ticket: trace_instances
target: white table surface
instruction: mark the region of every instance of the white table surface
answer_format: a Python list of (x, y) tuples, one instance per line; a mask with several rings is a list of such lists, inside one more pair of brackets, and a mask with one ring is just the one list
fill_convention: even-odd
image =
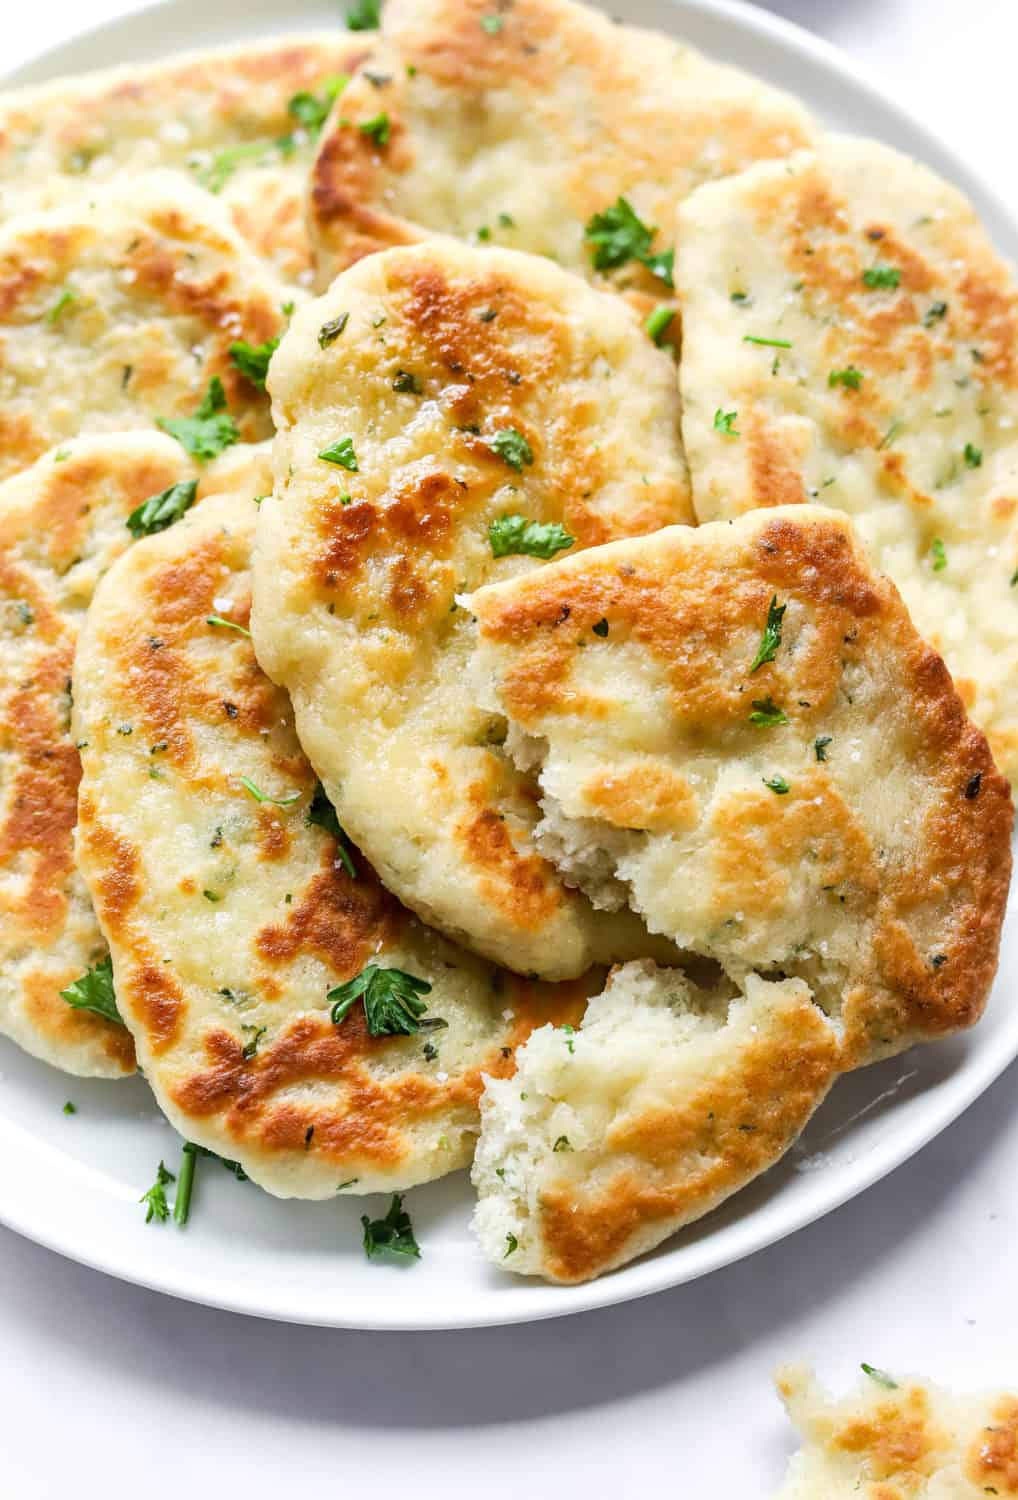
[[(925, 1371), (961, 1387), (1018, 1380), (1017, 1064), (952, 1129), (896, 1173), (826, 1219), (756, 1257), (688, 1286), (631, 1305), (527, 1327), (440, 1334), (365, 1334), (298, 1328), (203, 1309), (106, 1279), (0, 1229), (0, 1492), (4, 1500), (203, 1499), (223, 1489), (251, 1500), (284, 1494), (456, 1497), (642, 1500), (663, 1485), (680, 1500), (754, 1500), (772, 1493), (793, 1444), (771, 1386), (770, 1371), (781, 1359), (809, 1357), (833, 1384), (843, 1386), (861, 1359), (892, 1369)], [(1018, 0), (775, 0), (770, 7), (843, 47), (953, 144), (972, 153), (1003, 194), (1018, 198), (1014, 142)], [(6, 0), (0, 68), (12, 67), (83, 26), (133, 9), (132, 0)]]

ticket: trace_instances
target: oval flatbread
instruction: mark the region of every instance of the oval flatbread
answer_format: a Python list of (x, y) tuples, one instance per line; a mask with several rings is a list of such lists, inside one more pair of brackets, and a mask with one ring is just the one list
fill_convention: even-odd
[(787, 507), (604, 546), (475, 594), (464, 603), (479, 617), (479, 651), (471, 681), (476, 699), (512, 725), (507, 747), (521, 764), (537, 768), (543, 816), (535, 835), (541, 850), (601, 908), (634, 907), (653, 931), (718, 962), (741, 983), (749, 972), (801, 978), (840, 1028), (843, 1066), (852, 1066), (971, 1024), (981, 1015), (994, 974), (1010, 875), (1012, 810), (1008, 784), (993, 765), (985, 737), (969, 720), (941, 659), (918, 635), (894, 587), (874, 571), (845, 516), (816, 507)]
[[(254, 1180), (276, 1195), (317, 1198), (411, 1186), (467, 1164), (473, 1152), (483, 1074), (510, 1074), (514, 1047), (542, 1022), (577, 1020), (592, 982), (544, 990), (504, 974), (424, 928), (382, 890), (364, 859), (346, 843), (297, 743), (288, 699), (258, 670), (248, 633), (250, 551), (257, 511), (241, 494), (206, 501), (170, 530), (141, 542), (106, 576), (90, 611), (74, 666), (75, 734), (83, 742), (77, 854), (112, 955), (116, 998), (160, 1107), (183, 1136), (241, 1164)], [(422, 1026), (405, 1034), (373, 1033), (368, 1025), (396, 1010)], [(330, 991), (376, 975), (373, 995)], [(345, 993), (349, 1011), (335, 1023), (330, 1017)]]
[(72, 852), (81, 761), (71, 733), (71, 671), (76, 640), (99, 578), (132, 543), (134, 533), (169, 524), (205, 494), (231, 488), (253, 495), (270, 485), (268, 450), (237, 447), (199, 473), (177, 442), (155, 431), (79, 438), (0, 485), (0, 982), (0, 1030), (32, 1054), (73, 1074), (118, 1077), (134, 1069), (134, 1047), (124, 1027), (90, 1010), (73, 1008), (60, 994), (105, 960), (106, 948)]
[(368, 52), (370, 39), (340, 33), (277, 38), (257, 45), (176, 56), (167, 61), (66, 78), (0, 96), (0, 200), (6, 217), (39, 206), (58, 206), (75, 192), (92, 193), (120, 173), (135, 175), (159, 167), (187, 169), (198, 185), (222, 196), (244, 238), (287, 279), (305, 278), (311, 264), (301, 199), (318, 131), (344, 75), (349, 75)]
[(48, 448), (81, 434), (185, 420), (183, 432), (197, 457), (208, 458), (233, 441), (258, 441), (272, 433), (265, 390), (241, 373), (230, 358), (230, 346), (239, 342), (258, 347), (279, 335), (285, 326), (282, 287), (240, 238), (221, 205), (181, 175), (168, 171), (147, 174), (44, 213), (12, 218), (0, 226), (0, 479), (24, 468)]
[(875, 142), (842, 138), (780, 166), (765, 165), (699, 192), (680, 207), (676, 277), (683, 308), (683, 429), (700, 519), (730, 518), (754, 507), (814, 499), (850, 514), (879, 567), (896, 582), (919, 630), (944, 657), (971, 716), (985, 730), (998, 765), (1014, 780), (1018, 766), (1018, 287), (964, 197), (924, 167)]
[(800, 103), (747, 74), (714, 62), (667, 36), (612, 23), (598, 12), (565, 0), (518, 0), (501, 8), (486, 0), (387, 0), (378, 46), (347, 91), (325, 130), (312, 174), (310, 223), (321, 287), (360, 256), (435, 232), (549, 256), (563, 266), (653, 304), (670, 295), (675, 205), (700, 184), (812, 143), (813, 123)]
[(558, 552), (656, 528), (687, 515), (674, 370), (655, 351), (629, 307), (540, 259), (506, 251), (479, 252), (448, 239), (368, 258), (339, 278), (326, 297), (299, 311), (273, 362), (270, 383), (277, 426), (275, 494), (259, 513), (253, 629), (260, 662), (293, 698), (299, 737), (347, 828), (388, 887), (423, 918), (507, 966), (552, 980), (579, 975), (594, 961), (647, 954), (646, 936), (626, 913), (607, 919), (563, 886), (533, 846), (534, 792), (500, 747), (504, 726), (474, 700), (466, 676), (472, 629), (456, 595), (483, 582), (528, 571)]

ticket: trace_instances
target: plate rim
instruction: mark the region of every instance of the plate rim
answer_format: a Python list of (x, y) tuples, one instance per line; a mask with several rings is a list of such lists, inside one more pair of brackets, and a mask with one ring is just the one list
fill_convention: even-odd
[[(710, 1255), (711, 1235), (704, 1237), (699, 1257), (684, 1256), (681, 1243), (580, 1286), (551, 1286), (529, 1278), (512, 1278), (511, 1288), (495, 1288), (482, 1304), (457, 1315), (430, 1311), (426, 1302), (408, 1315), (403, 1297), (373, 1303), (371, 1309), (289, 1306), (262, 1282), (228, 1284), (203, 1272), (200, 1260), (188, 1259), (171, 1268), (157, 1261), (152, 1272), (138, 1262), (134, 1241), (112, 1238), (107, 1246), (76, 1244), (74, 1222), (40, 1212), (30, 1191), (21, 1203), (9, 1201), (9, 1191), (18, 1175), (0, 1161), (0, 1222), (22, 1236), (83, 1265), (143, 1288), (227, 1311), (301, 1325), (373, 1331), (409, 1332), (502, 1326), (566, 1316), (637, 1299), (699, 1279), (790, 1236), (861, 1194), (910, 1160), (963, 1113), (1018, 1056), (1018, 1016), (1003, 1027), (995, 1044), (966, 1058), (946, 1094), (899, 1132), (892, 1132), (871, 1151), (840, 1165), (830, 1187), (791, 1215), (757, 1226), (751, 1213), (737, 1244)], [(1018, 216), (989, 181), (942, 138), (935, 124), (899, 104), (881, 85), (863, 77), (850, 56), (786, 18), (740, 0), (658, 0), (673, 11), (677, 36), (690, 17), (730, 23), (738, 32), (773, 44), (791, 63), (834, 75), (844, 90), (928, 148), (935, 167), (974, 199), (984, 218), (1006, 225), (1018, 246)], [(76, 31), (52, 46), (39, 49), (0, 79), (0, 90), (19, 88), (88, 69), (48, 70), (48, 59), (61, 69), (69, 47), (101, 48), (121, 33), (153, 21), (159, 24), (194, 5), (194, 0), (149, 0), (120, 14)], [(54, 1150), (10, 1119), (0, 1117), (0, 1136), (21, 1136), (43, 1158)], [(284, 28), (263, 30), (265, 36), (315, 28), (300, 19)], [(212, 45), (198, 41), (180, 52)], [(392, 1308), (384, 1317), (375, 1310), (383, 1304)], [(999, 992), (991, 1003), (1003, 1003)]]

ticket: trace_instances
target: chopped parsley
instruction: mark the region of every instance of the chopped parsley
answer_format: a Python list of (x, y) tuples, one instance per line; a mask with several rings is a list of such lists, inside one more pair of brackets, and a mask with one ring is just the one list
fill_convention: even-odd
[(46, 314), (47, 320), (51, 324), (57, 322), (62, 315), (77, 299), (77, 294), (71, 287), (65, 287), (56, 301)]
[(948, 562), (944, 541), (940, 538), (935, 538), (931, 541), (930, 548), (933, 571), (943, 571), (948, 566)]
[(246, 1061), (250, 1061), (256, 1056), (261, 1039), (267, 1032), (267, 1026), (256, 1026), (252, 1024), (242, 1024), (241, 1029), (245, 1035), (250, 1034), (242, 1047), (242, 1058)]
[(860, 1367), (864, 1373), (881, 1386), (887, 1389), (898, 1389), (898, 1383), (887, 1372), (863, 1362)]
[(612, 207), (592, 216), (584, 230), (584, 238), (592, 249), (593, 267), (598, 271), (616, 268), (633, 259), (638, 261), (669, 286), (673, 284), (674, 250), (651, 253), (651, 247), (657, 228), (643, 223), (625, 198), (620, 196)]
[(757, 652), (750, 669), (750, 676), (762, 666), (774, 660), (782, 641), (782, 624), (787, 605), (779, 605), (775, 594), (769, 604), (767, 617)]
[(265, 141), (251, 141), (228, 147), (215, 154), (207, 165), (202, 166), (198, 163), (191, 164), (200, 185), (217, 195), (243, 161), (255, 157), (270, 159), (275, 144)]
[(66, 1101), (62, 1111), (64, 1115), (69, 1116), (73, 1115), (77, 1113), (77, 1106), (71, 1101)]
[(340, 74), (331, 76), (324, 81), (322, 95), (317, 95), (307, 91), (301, 91), (291, 97), (287, 104), (287, 111), (312, 137), (317, 136), (329, 114), (333, 103), (349, 82), (349, 75)]
[(828, 377), (828, 386), (832, 388), (840, 386), (856, 390), (860, 388), (863, 377), (863, 373), (851, 365), (843, 369), (830, 371)]
[(568, 1139), (565, 1135), (561, 1135), (554, 1143), (553, 1150), (556, 1153), (573, 1151), (571, 1145)]
[(221, 894), (215, 892), (209, 889), (205, 889), (202, 894), (205, 899), (211, 903), (218, 903), (222, 898)]
[(178, 440), (190, 455), (200, 461), (214, 458), (228, 447), (238, 442), (240, 435), (232, 417), (226, 409), (226, 397), (222, 381), (217, 374), (210, 381), (207, 393), (193, 417), (177, 419), (157, 419), (158, 426)]
[(489, 540), (493, 557), (528, 555), (548, 560), (558, 552), (570, 548), (576, 540), (558, 523), (542, 523), (528, 520), (520, 514), (508, 514), (493, 520), (489, 526)]
[(64, 990), (60, 991), (61, 996), (72, 1008), (91, 1012), (119, 1025), (125, 1025), (116, 1004), (114, 988), (111, 955), (107, 956)]
[(428, 1005), (419, 997), (431, 993), (432, 986), (429, 982), (395, 968), (384, 968), (371, 963), (355, 978), (330, 990), (325, 999), (332, 1002), (331, 1019), (335, 1025), (342, 1022), (358, 999), (362, 999), (368, 1031), (371, 1036), (412, 1035), (423, 1029), (420, 1019)]
[(269, 363), (280, 341), (278, 336), (267, 340), (258, 345), (253, 345), (246, 341), (240, 340), (232, 342), (229, 347), (229, 354), (231, 361), (241, 374), (253, 384), (264, 390)]
[(169, 1217), (170, 1212), (165, 1191), (166, 1186), (176, 1180), (174, 1174), (167, 1169), (160, 1160), (155, 1183), (138, 1200), (147, 1207), (145, 1222), (149, 1223), (154, 1219), (158, 1222), (165, 1222)]
[(736, 409), (726, 413), (722, 408), (718, 408), (715, 412), (713, 420), (713, 429), (726, 436), (737, 437), (741, 435), (734, 425), (738, 415)]
[(351, 878), (356, 878), (356, 869), (348, 849), (345, 844), (345, 833), (339, 822), (335, 809), (328, 797), (320, 780), (316, 785), (305, 819), (306, 826), (319, 826), (336, 839), (338, 845), (337, 854), (342, 867)]
[(774, 703), (772, 698), (769, 694), (764, 700), (752, 700), (752, 711), (749, 716), (750, 723), (760, 727), (771, 727), (788, 724), (789, 720), (784, 710)]
[(250, 638), (251, 634), (250, 630), (242, 625), (227, 619), (217, 614), (213, 614), (206, 618), (206, 623), (210, 626), (232, 629), (246, 637)]
[(415, 1239), (410, 1217), (403, 1207), (403, 1194), (393, 1194), (388, 1212), (383, 1219), (372, 1220), (366, 1215), (361, 1216), (363, 1231), (363, 1248), (369, 1259), (377, 1259), (392, 1255), (399, 1257), (420, 1259), (420, 1249)]
[(162, 531), (181, 518), (194, 503), (197, 489), (197, 481), (191, 480), (174, 484), (158, 494), (151, 496), (129, 514), (125, 523), (135, 539)]
[(818, 736), (814, 742), (814, 747), (815, 757), (817, 762), (826, 762), (828, 758), (826, 751), (827, 747), (832, 741), (832, 736)]
[(287, 806), (299, 800), (302, 794), (298, 791), (279, 797), (274, 797), (264, 792), (251, 780), (246, 775), (239, 778), (240, 784), (257, 803), (270, 803), (277, 806)]
[(593, 633), (602, 638), (608, 637), (609, 632), (609, 623), (607, 619), (603, 617), (591, 627)]
[(507, 1258), (517, 1250), (520, 1245), (516, 1236), (510, 1232), (506, 1234), (506, 1241), (507, 1247), (503, 1259)]
[(358, 464), (353, 445), (352, 437), (344, 437), (320, 452), (318, 456), (321, 460), (341, 467), (351, 472), (358, 472)]
[(972, 443), (967, 443), (963, 451), (963, 455), (965, 463), (968, 467), (973, 469), (981, 467), (983, 460), (983, 455), (982, 450), (976, 447)]
[(975, 800), (978, 796), (981, 790), (982, 772), (976, 772), (969, 780), (966, 784), (964, 791), (965, 800)]
[(888, 266), (877, 265), (866, 269), (862, 275), (862, 281), (867, 288), (874, 289), (895, 289), (899, 286), (902, 273), (900, 269)]
[(792, 344), (790, 341), (772, 338), (762, 337), (747, 334), (743, 336), (743, 342), (748, 342), (752, 344), (767, 347), (772, 347), (782, 349), (792, 349)]
[(489, 444), (492, 451), (516, 472), (522, 472), (524, 465), (532, 465), (534, 461), (532, 449), (524, 436), (513, 427), (497, 431)]
[(928, 328), (933, 326), (945, 317), (948, 311), (948, 304), (943, 300), (932, 303), (924, 316), (923, 321), (924, 326)]
[(656, 345), (660, 345), (675, 317), (675, 309), (662, 303), (652, 311), (645, 321), (645, 330)]
[(320, 348), (324, 349), (338, 338), (342, 333), (347, 325), (349, 318), (349, 312), (343, 312), (334, 319), (326, 322), (319, 328), (318, 341)]
[(190, 1142), (185, 1146), (185, 1150), (194, 1156), (216, 1160), (240, 1182), (245, 1182), (249, 1180), (248, 1176), (240, 1162), (225, 1158), (205, 1147)]
[(377, 145), (384, 146), (388, 143), (390, 135), (390, 122), (389, 115), (385, 112), (381, 112), (370, 119), (359, 124), (358, 129), (364, 135), (374, 140)]
[(769, 778), (762, 778), (765, 785), (777, 795), (784, 795), (790, 792), (790, 785), (786, 779), (780, 775), (775, 775)]
[(492, 14), (486, 14), (481, 16), (479, 22), (481, 29), (485, 31), (488, 35), (497, 35), (501, 30), (504, 23), (502, 17)]
[(410, 372), (400, 369), (396, 373), (392, 383), (392, 389), (399, 393), (407, 393), (417, 395), (423, 394), (423, 388), (417, 376)]
[(351, 8), (347, 10), (346, 17), (347, 28), (352, 31), (365, 31), (374, 30), (379, 28), (382, 0), (356, 0), (356, 4)]

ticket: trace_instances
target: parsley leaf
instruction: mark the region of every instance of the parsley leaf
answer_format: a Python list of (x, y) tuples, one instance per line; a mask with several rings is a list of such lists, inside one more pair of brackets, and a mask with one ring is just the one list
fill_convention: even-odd
[(319, 826), (336, 839), (338, 845), (337, 856), (347, 874), (352, 878), (356, 878), (356, 869), (345, 843), (345, 833), (340, 824), (334, 807), (329, 799), (320, 780), (316, 786), (305, 820), (307, 826)]
[(324, 461), (342, 467), (351, 472), (359, 472), (357, 458), (354, 450), (352, 437), (344, 437), (320, 452), (317, 456)]
[(750, 668), (750, 676), (762, 666), (774, 660), (782, 639), (782, 624), (787, 605), (779, 606), (775, 594), (769, 604), (767, 618), (756, 655)]
[(333, 103), (349, 82), (349, 75), (340, 74), (327, 78), (324, 82), (322, 95), (316, 95), (308, 91), (301, 91), (291, 97), (287, 104), (287, 112), (312, 136), (317, 136), (327, 118)]
[(562, 1152), (569, 1152), (573, 1150), (569, 1141), (565, 1135), (561, 1135), (556, 1140), (553, 1146), (553, 1152), (557, 1153)]
[(983, 461), (983, 455), (982, 450), (976, 447), (972, 443), (967, 443), (963, 451), (964, 460), (967, 466), (974, 469), (980, 467)]
[(769, 694), (764, 700), (753, 700), (749, 719), (752, 724), (762, 727), (772, 727), (787, 724), (789, 721), (785, 711), (774, 703), (772, 698)]
[(942, 571), (947, 568), (948, 562), (944, 541), (940, 538), (934, 538), (931, 542), (930, 547), (933, 571)]
[(368, 1032), (375, 1037), (390, 1035), (414, 1035), (422, 1029), (420, 1018), (427, 1009), (427, 1004), (418, 997), (432, 992), (430, 983), (398, 969), (369, 964), (359, 975), (329, 991), (325, 999), (332, 1002), (331, 1019), (334, 1024), (341, 1024), (358, 999), (363, 999)]
[(607, 618), (603, 617), (596, 622), (591, 627), (593, 633), (602, 638), (608, 637), (609, 631), (609, 623)]
[(948, 304), (944, 301), (938, 301), (931, 304), (923, 319), (924, 326), (928, 328), (933, 326), (939, 321), (945, 317), (948, 311)]
[(507, 1247), (503, 1259), (507, 1258), (518, 1249), (519, 1245), (517, 1237), (510, 1232), (506, 1234), (506, 1241)]
[(859, 390), (863, 377), (863, 372), (850, 365), (844, 369), (831, 371), (828, 376), (828, 386), (832, 388), (839, 386), (850, 388), (854, 390)]
[(862, 277), (863, 282), (869, 289), (895, 289), (899, 286), (902, 273), (900, 269), (888, 266), (877, 265), (864, 270)]
[(492, 451), (513, 469), (517, 472), (522, 472), (524, 465), (532, 465), (534, 461), (532, 449), (522, 434), (512, 427), (496, 432), (489, 445)]
[(605, 270), (615, 268), (635, 259), (644, 265), (655, 275), (669, 286), (673, 285), (674, 249), (651, 253), (651, 246), (658, 227), (646, 225), (636, 214), (628, 200), (620, 196), (612, 207), (593, 215), (585, 227), (584, 238), (592, 248), (592, 259), (595, 270)]
[(169, 1217), (169, 1206), (166, 1199), (165, 1187), (176, 1180), (173, 1175), (160, 1160), (155, 1183), (142, 1196), (138, 1201), (147, 1205), (145, 1222), (149, 1224), (154, 1218), (159, 1222), (165, 1222)]
[(713, 420), (714, 430), (731, 437), (739, 437), (740, 433), (734, 425), (738, 415), (736, 409), (726, 413), (719, 407), (715, 412)]
[(233, 364), (245, 378), (261, 389), (265, 389), (267, 372), (270, 360), (280, 341), (278, 337), (268, 339), (257, 346), (242, 340), (232, 342), (229, 347), (229, 355)]
[(560, 551), (570, 548), (576, 540), (560, 524), (529, 521), (522, 515), (512, 514), (494, 519), (489, 526), (489, 540), (493, 557), (513, 555), (529, 555), (548, 560)]
[(260, 1040), (266, 1033), (268, 1028), (264, 1026), (256, 1026), (252, 1024), (241, 1024), (242, 1033), (247, 1034), (247, 1039), (242, 1047), (242, 1058), (246, 1061), (253, 1060), (257, 1053)]
[(492, 14), (485, 14), (480, 17), (479, 23), (482, 29), (489, 35), (497, 35), (500, 31), (504, 23), (502, 17)]
[(71, 1101), (66, 1101), (62, 1111), (64, 1115), (71, 1116), (77, 1113), (77, 1106)]
[(403, 1194), (393, 1194), (389, 1209), (384, 1219), (372, 1220), (366, 1215), (361, 1216), (363, 1231), (363, 1247), (369, 1259), (383, 1258), (389, 1255), (420, 1259), (421, 1253), (414, 1236), (411, 1220), (407, 1212), (403, 1210)]
[(281, 797), (274, 797), (264, 792), (252, 781), (246, 775), (239, 778), (240, 784), (253, 798), (258, 803), (270, 803), (277, 806), (287, 806), (299, 800), (302, 794), (298, 791)]
[(782, 795), (787, 794), (790, 790), (790, 785), (786, 779), (780, 775), (775, 775), (769, 778), (762, 778), (765, 785), (777, 795)]
[(193, 504), (196, 497), (197, 481), (191, 480), (178, 483), (150, 497), (129, 514), (125, 522), (135, 539), (162, 531), (181, 518)]
[(218, 194), (239, 166), (244, 160), (256, 157), (271, 160), (274, 149), (273, 142), (253, 141), (238, 144), (216, 153), (207, 165), (191, 164), (201, 186), (214, 194)]
[(374, 30), (379, 27), (382, 0), (358, 0), (352, 8), (347, 10), (346, 19), (348, 29), (352, 31), (363, 31)]
[(238, 442), (240, 435), (232, 418), (226, 409), (226, 397), (221, 378), (217, 375), (210, 380), (208, 390), (194, 417), (178, 419), (158, 419), (158, 426), (177, 439), (191, 456), (201, 461), (213, 458), (230, 446)]
[(818, 736), (814, 742), (815, 757), (817, 762), (826, 762), (828, 758), (826, 752), (826, 748), (832, 741), (832, 736)]
[(368, 120), (360, 123), (358, 127), (361, 133), (374, 140), (377, 145), (384, 146), (388, 143), (390, 135), (390, 122), (389, 115), (385, 112), (381, 112)]
[(887, 1389), (898, 1389), (898, 1382), (884, 1371), (863, 1362), (859, 1368), (877, 1383)]
[(343, 312), (338, 317), (323, 324), (319, 330), (318, 337), (319, 348), (324, 349), (343, 333), (349, 319), (349, 312)]
[(397, 392), (418, 395), (423, 394), (423, 388), (418, 377), (411, 372), (400, 369), (396, 373), (392, 383), (392, 389)]
[(89, 1011), (119, 1025), (125, 1025), (116, 1004), (111, 955), (107, 956), (64, 990), (60, 991), (61, 997), (74, 1009)]
[(656, 345), (660, 345), (675, 316), (675, 309), (663, 304), (654, 308), (646, 320), (644, 326), (647, 333)]
[(189, 1142), (185, 1148), (193, 1155), (218, 1161), (221, 1165), (235, 1176), (238, 1181), (243, 1182), (250, 1180), (242, 1165), (238, 1161), (225, 1158), (205, 1147)]

